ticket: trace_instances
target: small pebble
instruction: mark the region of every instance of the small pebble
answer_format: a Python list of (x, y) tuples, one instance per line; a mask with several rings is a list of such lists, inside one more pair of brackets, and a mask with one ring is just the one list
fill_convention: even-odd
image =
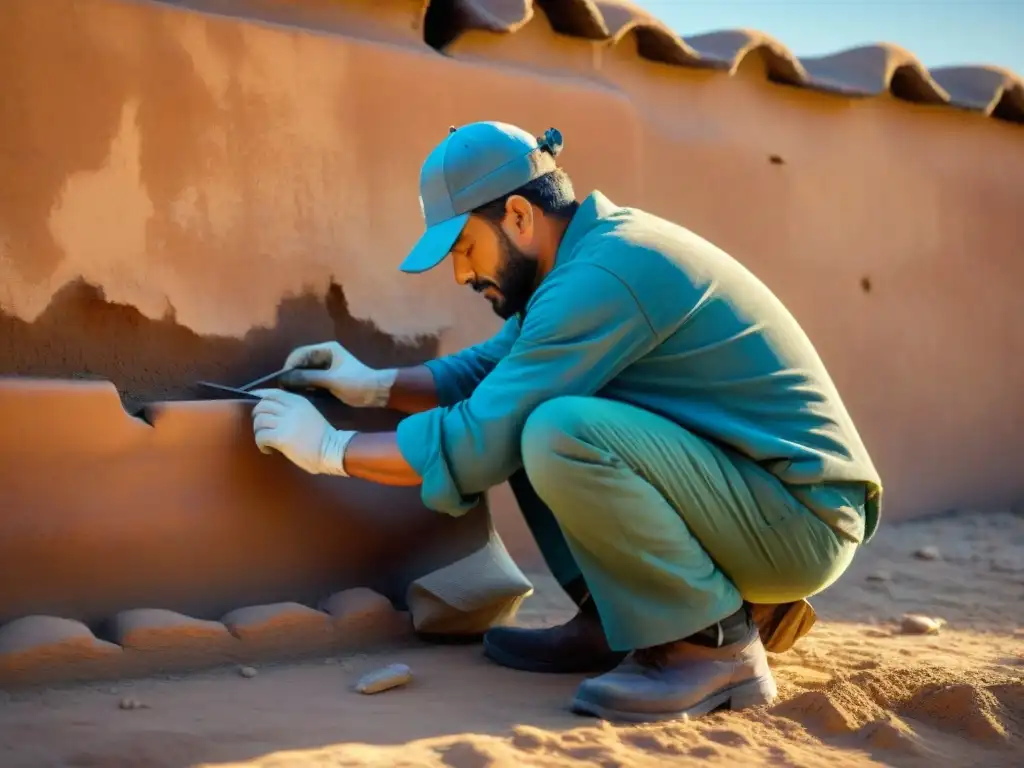
[(133, 697), (125, 697), (120, 700), (119, 704), (119, 708), (123, 710), (131, 710), (144, 708), (144, 705), (139, 700)]
[(885, 582), (891, 580), (891, 575), (888, 571), (880, 570), (867, 575), (866, 580), (870, 582)]
[(903, 616), (901, 623), (901, 630), (903, 634), (936, 634), (946, 623), (944, 619), (931, 617), (915, 614), (907, 614)]
[(240, 676), (247, 678), (251, 678), (255, 677), (258, 673), (254, 667), (248, 666), (243, 666), (238, 669)]
[(914, 557), (921, 560), (933, 561), (939, 559), (940, 555), (939, 550), (933, 546), (927, 546), (919, 549), (914, 553)]
[(365, 694), (373, 694), (405, 685), (411, 681), (412, 673), (408, 665), (395, 663), (371, 672), (363, 676), (357, 683), (355, 687), (356, 691)]

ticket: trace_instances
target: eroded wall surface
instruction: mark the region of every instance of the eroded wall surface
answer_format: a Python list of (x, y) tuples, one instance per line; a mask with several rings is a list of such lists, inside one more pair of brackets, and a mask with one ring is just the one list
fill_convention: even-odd
[(624, 2), (466, 2), (362, 1), (197, 0), (174, 4), (118, 0), (9, 0), (0, 12), (0, 62), (5, 73), (0, 116), (0, 367), (3, 374), (107, 377), (135, 399), (193, 397), (196, 378), (240, 383), (277, 366), (292, 345), (336, 336), (371, 364), (409, 364), (482, 338), (498, 326), (486, 303), (456, 287), (444, 269), (412, 278), (395, 269), (422, 227), (416, 193), (419, 165), (450, 125), (485, 119), (507, 120), (538, 131), (556, 125), (567, 138), (563, 160), (582, 194), (599, 187), (613, 199), (671, 217), (725, 248), (763, 278), (796, 313), (824, 356), (886, 483), (886, 514), (893, 518), (956, 506), (1001, 504), (1024, 495), (1018, 460), (1024, 446), (1024, 372), (1021, 237), (1015, 226), (1024, 162), (1024, 92), (1010, 74), (992, 70), (927, 70), (907, 52), (878, 46), (817, 60), (799, 60), (776, 41), (737, 31), (681, 40)]

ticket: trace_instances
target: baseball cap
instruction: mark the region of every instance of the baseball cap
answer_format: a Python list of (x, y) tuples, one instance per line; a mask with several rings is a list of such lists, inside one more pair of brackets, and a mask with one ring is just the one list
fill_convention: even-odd
[(512, 192), (527, 183), (556, 169), (555, 157), (562, 149), (562, 135), (556, 128), (549, 128), (540, 139), (516, 126), (501, 122), (485, 121), (450, 128), (448, 136), (429, 154), (422, 167), (420, 177), (420, 203), (427, 229), (399, 267), (402, 272), (420, 273), (431, 269), (443, 261), (459, 237), (472, 210)]

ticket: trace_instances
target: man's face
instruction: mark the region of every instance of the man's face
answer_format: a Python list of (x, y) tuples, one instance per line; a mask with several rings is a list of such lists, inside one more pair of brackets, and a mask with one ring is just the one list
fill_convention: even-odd
[(536, 286), (538, 262), (531, 252), (533, 236), (533, 211), (529, 203), (521, 198), (511, 198), (503, 221), (495, 223), (476, 215), (471, 216), (451, 252), (457, 283), (471, 287), (490, 301), (496, 314), (504, 320), (524, 310)]

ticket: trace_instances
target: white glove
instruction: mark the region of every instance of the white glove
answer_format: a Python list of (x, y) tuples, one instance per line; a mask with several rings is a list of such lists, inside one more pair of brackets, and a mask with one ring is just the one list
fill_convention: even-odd
[(252, 391), (263, 399), (253, 407), (253, 425), (255, 441), (261, 452), (267, 454), (277, 450), (299, 467), (312, 474), (324, 474), (348, 476), (344, 468), (344, 453), (349, 442), (357, 432), (334, 429), (307, 399), (299, 395), (275, 389), (261, 389)]
[(355, 407), (386, 407), (390, 394), (390, 390), (397, 376), (397, 369), (376, 370), (366, 366), (337, 342), (326, 342), (297, 348), (290, 353), (284, 367), (300, 369), (318, 365), (327, 369), (293, 370), (283, 375), (280, 380), (282, 385), (290, 388), (317, 387), (327, 389), (337, 398), (346, 404)]

